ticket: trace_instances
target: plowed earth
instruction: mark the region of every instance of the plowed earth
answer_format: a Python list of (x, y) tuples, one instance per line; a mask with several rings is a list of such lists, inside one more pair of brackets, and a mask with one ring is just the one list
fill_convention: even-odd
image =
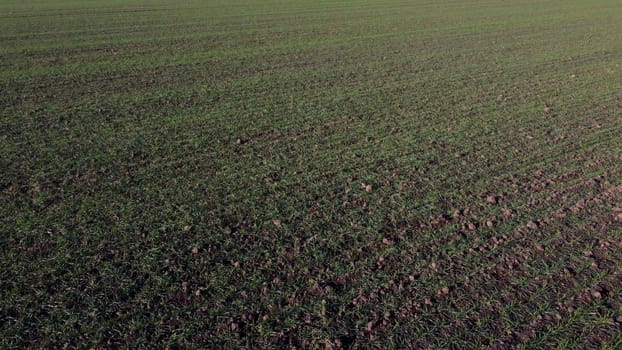
[(622, 5), (619, 1), (536, 0), (223, 1), (10, 1), (0, 5), (0, 348), (457, 348), (621, 348), (622, 340)]

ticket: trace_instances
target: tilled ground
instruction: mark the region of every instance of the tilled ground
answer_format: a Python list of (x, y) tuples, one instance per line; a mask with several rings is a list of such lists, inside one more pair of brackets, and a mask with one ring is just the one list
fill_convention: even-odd
[(618, 348), (622, 347), (622, 6), (612, 1), (315, 1), (188, 1), (105, 1), (100, 2), (50, 1), (43, 3), (3, 2), (0, 7), (0, 254), (0, 348), (491, 348)]

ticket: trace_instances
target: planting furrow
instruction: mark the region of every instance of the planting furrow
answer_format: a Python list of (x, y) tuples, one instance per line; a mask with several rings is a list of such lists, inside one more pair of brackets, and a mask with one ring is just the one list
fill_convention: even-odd
[[(97, 86), (96, 82), (114, 82), (121, 78), (126, 79), (129, 84), (121, 82), (121, 89), (130, 88), (126, 91), (133, 91), (132, 84), (142, 81), (141, 77), (145, 77), (147, 86), (158, 86), (162, 84), (154, 84), (154, 78), (169, 78), (169, 80), (175, 78), (183, 82), (186, 87), (189, 80), (191, 82), (197, 79), (197, 83), (207, 75), (203, 72), (199, 74), (193, 71), (197, 69), (197, 63), (193, 63), (191, 67), (186, 67), (184, 65), (174, 64), (167, 66), (150, 68), (146, 71), (132, 72), (122, 72), (117, 78), (108, 76), (90, 79), (83, 83), (92, 86)], [(371, 79), (380, 81), (387, 80), (386, 82), (382, 82), (382, 86), (375, 86), (373, 90), (375, 92), (389, 89), (393, 86), (399, 86), (410, 80), (414, 77), (420, 79), (425, 67), (434, 64), (434, 57), (427, 58), (424, 62), (424, 67), (420, 67), (414, 72), (404, 75), (400, 75), (399, 79), (389, 79), (392, 75), (391, 70), (380, 69), (380, 75), (377, 69), (371, 69), (376, 66), (375, 61), (368, 62), (369, 68), (363, 68), (356, 60), (348, 61), (349, 58), (341, 59), (337, 56), (336, 60), (340, 61), (338, 68), (340, 72), (349, 72), (353, 70), (358, 72), (356, 81), (365, 82)], [(550, 62), (549, 61), (541, 63), (534, 68), (533, 64), (520, 63), (509, 68), (513, 78), (524, 78), (524, 73), (532, 74), (536, 71), (549, 72), (553, 66), (558, 68), (561, 63), (571, 64), (575, 67), (576, 64), (586, 64), (590, 62), (596, 62), (601, 66), (603, 63), (603, 59), (614, 59), (621, 53), (616, 51), (575, 57), (571, 60), (567, 59), (560, 59)], [(281, 72), (288, 78), (282, 82), (288, 84), (293, 84), (293, 87), (283, 86), (288, 92), (288, 95), (295, 94), (302, 92), (314, 91), (322, 91), (331, 80), (321, 79), (317, 82), (317, 69), (308, 69), (307, 74), (313, 73), (312, 85), (306, 83), (302, 85), (291, 79), (291, 74), (287, 74), (288, 70)], [(459, 82), (474, 81), (475, 77), (486, 77), (491, 79), (496, 74), (505, 73), (509, 67), (498, 68), (493, 70), (489, 67), (485, 67), (483, 71), (481, 66), (474, 65), (457, 78), (452, 76), (449, 81), (453, 87)], [(247, 99), (232, 98), (225, 96), (218, 96), (216, 101), (205, 101), (205, 104), (212, 105), (225, 101), (231, 103), (244, 101), (247, 104), (251, 104), (261, 106), (256, 99)], [(20, 99), (32, 95), (37, 87), (42, 88), (44, 92), (51, 86), (58, 86), (59, 82), (57, 77), (53, 84), (49, 86), (42, 82), (35, 82), (33, 86), (24, 87), (25, 91), (29, 91), (29, 95), (18, 94)], [(433, 79), (433, 77), (439, 74), (435, 72), (434, 75), (425, 74), (428, 78), (419, 83), (427, 85), (437, 83), (439, 79)], [(290, 59), (288, 64), (295, 64), (294, 69), (291, 73), (300, 74), (299, 70), (302, 67), (296, 59), (294, 62)], [(219, 78), (220, 84), (230, 91), (232, 84), (230, 81)], [(322, 62), (304, 61), (303, 64), (321, 67), (327, 62)], [(259, 71), (250, 75), (259, 78), (265, 75), (267, 71)], [(186, 71), (191, 68), (188, 79), (180, 77), (180, 72)], [(257, 98), (264, 99), (272, 94), (267, 95), (260, 90)], [(104, 88), (104, 91), (119, 91), (119, 87)], [(58, 93), (55, 93), (53, 98), (56, 104), (59, 98)], [(271, 67), (266, 69), (272, 69), (281, 70), (287, 67)], [(396, 63), (404, 60), (404, 56), (396, 58)], [(246, 74), (241, 77), (247, 82), (250, 77)], [(75, 93), (70, 93), (72, 101), (76, 98)], [(265, 89), (265, 83), (257, 86), (258, 88)], [(168, 73), (170, 67), (180, 71), (176, 71)], [(76, 86), (76, 82), (66, 82), (72, 86)], [(334, 73), (327, 76), (334, 80)], [(213, 120), (217, 123), (222, 122), (222, 120)], [(446, 83), (447, 79), (443, 79), (442, 83)], [(587, 72), (584, 76), (590, 76)], [(149, 72), (158, 73), (154, 75)], [(13, 88), (8, 91), (15, 90), (14, 86)], [(274, 82), (274, 77), (270, 80)], [(245, 90), (249, 90), (247, 85)], [(214, 88), (210, 88), (210, 92)]]
[[(429, 51), (436, 51), (440, 48), (450, 45), (456, 49), (465, 49), (469, 51), (473, 49), (473, 45), (467, 45), (474, 39), (472, 33), (461, 33), (458, 31), (445, 36), (439, 46), (438, 41), (431, 41), (425, 36), (418, 39), (425, 44), (425, 49)], [(326, 50), (334, 52), (337, 51), (335, 47), (340, 48), (353, 46), (344, 45), (343, 40), (339, 41), (332, 41), (320, 38), (313, 40), (306, 39), (305, 45), (292, 45), (286, 42), (276, 46), (276, 50), (269, 53), (270, 57), (284, 54), (292, 50), (305, 50), (322, 48), (329, 44)], [(268, 61), (265, 57), (254, 57), (257, 55), (257, 50), (250, 50), (246, 46), (246, 50), (232, 49), (230, 48), (222, 53), (227, 56), (219, 55), (213, 50), (209, 51), (205, 54), (194, 58), (199, 60), (204, 59), (204, 56), (211, 57), (216, 57), (225, 62), (234, 52), (236, 57), (240, 57), (241, 54), (255, 58), (253, 63)], [(382, 52), (381, 48), (389, 45), (393, 46), (398, 45), (409, 47), (410, 41), (400, 40), (400, 35), (402, 37), (408, 33), (399, 33), (398, 36), (388, 36), (392, 39), (387, 40), (387, 35), (383, 34), (380, 39), (377, 35), (369, 37), (370, 40), (382, 40), (381, 45), (370, 45), (372, 52)], [(543, 45), (547, 39), (546, 30), (552, 31), (552, 29), (545, 29), (538, 31), (531, 29), (523, 29), (523, 33), (541, 38), (542, 43), (529, 36), (525, 38), (521, 43), (526, 43), (530, 42)], [(344, 33), (345, 34), (351, 35), (350, 40), (362, 39), (354, 32)], [(253, 41), (257, 41), (256, 35), (252, 35), (248, 40)], [(578, 23), (566, 24), (571, 27), (577, 27)], [(145, 46), (144, 41), (141, 43), (137, 43), (138, 47)], [(514, 29), (511, 35), (520, 35)], [(489, 35), (499, 36), (503, 34), (497, 33), (492, 33)], [(227, 71), (224, 69), (214, 70), (216, 72)], [(173, 43), (176, 44), (180, 39), (174, 39)], [(505, 48), (495, 48), (490, 51), (494, 51)], [(523, 49), (532, 49), (533, 47), (523, 47)], [(192, 35), (185, 38), (192, 38), (196, 36)], [(431, 46), (432, 43), (436, 43), (436, 46)], [(52, 55), (55, 53), (51, 52), (47, 55)], [(228, 36), (226, 40), (232, 40)], [(482, 40), (478, 35), (477, 39)], [(157, 44), (161, 44), (160, 40)], [(265, 43), (260, 46), (265, 46)]]
[[(477, 298), (478, 293), (470, 289), (473, 284), (477, 285), (479, 276), (487, 281), (491, 276), (486, 274), (486, 270), (492, 270), (495, 266), (507, 269), (507, 265), (510, 261), (514, 264), (512, 276), (507, 278), (515, 279), (520, 277), (519, 272), (527, 274), (531, 271), (521, 270), (520, 263), (508, 258), (501, 261), (491, 267), (480, 269), (476, 274), (459, 279), (464, 281), (462, 286), (451, 287), (450, 296), (446, 296), (444, 290), (430, 291), (430, 297), (422, 297), (420, 292), (416, 291), (416, 297), (404, 297), (400, 298), (409, 300), (407, 304), (402, 306), (397, 310), (388, 310), (386, 306), (378, 306), (375, 310), (380, 309), (387, 312), (383, 315), (374, 313), (374, 319), (366, 323), (362, 322), (365, 328), (356, 334), (360, 339), (368, 339), (371, 335), (376, 334), (375, 340), (386, 339), (380, 334), (396, 322), (400, 322), (403, 327), (408, 324), (412, 324), (413, 320), (417, 319), (421, 322), (428, 322), (425, 320), (444, 319), (443, 315), (435, 314), (429, 315), (426, 311), (447, 298), (455, 298), (456, 294), (464, 293), (469, 298)], [(402, 281), (397, 280), (386, 287), (377, 288), (370, 293), (360, 294), (355, 300), (357, 305), (382, 301), (397, 294), (403, 294), (404, 290), (411, 290), (408, 285), (412, 283), (409, 278)], [(295, 335), (299, 327), (282, 334), (278, 341), (286, 343), (290, 342), (296, 345), (301, 344)], [(339, 320), (339, 325), (347, 327), (349, 323), (344, 320)], [(353, 334), (342, 334), (342, 337), (347, 338), (354, 336)], [(494, 287), (490, 286), (481, 290), (489, 291)], [(577, 230), (581, 231), (590, 227), (584, 226)], [(419, 342), (415, 348), (419, 348), (424, 345)], [(330, 294), (325, 294), (324, 298), (330, 299)], [(464, 325), (466, 322), (457, 322), (458, 325)], [(415, 338), (422, 339), (421, 333)], [(468, 309), (466, 305), (462, 305), (461, 308)], [(434, 333), (427, 336), (441, 335)], [(503, 287), (502, 280), (498, 285)], [(345, 311), (340, 308), (339, 314)], [(408, 334), (411, 338), (415, 334)], [(360, 309), (356, 314), (361, 313)], [(493, 309), (487, 311), (493, 312)]]
[[(589, 169), (614, 165), (619, 160), (619, 156), (615, 156), (586, 163), (580, 161), (581, 157), (576, 158), (578, 166), (574, 171), (561, 174), (551, 178), (545, 178), (541, 181), (534, 181), (534, 174), (528, 173), (518, 178), (510, 184), (510, 190), (500, 194), (492, 194), (489, 192), (483, 192), (472, 197), (473, 198), (482, 198), (481, 202), (477, 203), (466, 208), (457, 208), (453, 209), (455, 217), (445, 214), (431, 216), (428, 220), (418, 221), (407, 221), (400, 225), (389, 223), (388, 231), (404, 233), (406, 227), (416, 227), (418, 232), (424, 229), (440, 230), (450, 224), (457, 222), (456, 219), (467, 214), (472, 215), (477, 215), (477, 212), (487, 207), (493, 207), (495, 203), (500, 205), (504, 202), (509, 202), (515, 196), (531, 193), (532, 196), (546, 188), (552, 188), (553, 184), (573, 177), (582, 175)], [(471, 223), (464, 221), (460, 223), (467, 226), (476, 226), (483, 227), (489, 225), (489, 220), (480, 220), (480, 222), (475, 222)], [(499, 182), (493, 185), (494, 188), (499, 188), (503, 182)], [(372, 244), (376, 246), (382, 245), (379, 241)], [(589, 184), (589, 180), (584, 182), (581, 186)], [(531, 181), (524, 184), (520, 183), (526, 180)], [(260, 261), (256, 261), (257, 264), (261, 265)], [(544, 177), (544, 172), (539, 175)], [(610, 172), (611, 176), (616, 172)], [(359, 247), (366, 250), (367, 247)], [(520, 184), (517, 188), (515, 184)], [(391, 239), (395, 237), (385, 237)], [(495, 198), (486, 198), (491, 196)], [(343, 256), (341, 253), (337, 256)]]
[[(322, 291), (325, 288), (346, 285), (351, 288), (357, 281), (365, 280), (364, 271), (371, 271), (372, 274), (375, 269), (380, 269), (384, 266), (390, 266), (401, 261), (411, 261), (416, 260), (412, 254), (422, 254), (423, 250), (413, 246), (409, 249), (405, 249), (406, 252), (402, 252), (394, 256), (381, 257), (381, 261), (375, 261), (373, 266), (364, 266), (360, 267), (355, 271), (349, 272), (345, 275), (337, 277), (330, 282), (320, 285), (317, 284), (310, 289), (304, 292), (295, 294), (302, 295), (301, 299), (306, 299), (307, 295), (312, 296), (317, 295), (318, 291)], [(456, 255), (450, 256), (445, 259), (441, 256), (437, 262), (439, 266), (446, 266), (451, 265), (451, 260), (462, 257), (465, 252), (461, 252)], [(444, 246), (448, 240), (435, 240), (437, 241), (427, 242), (418, 245), (418, 247), (431, 247)], [(506, 244), (515, 240), (502, 238), (495, 243), (495, 248), (502, 243)], [(460, 239), (465, 234), (461, 231), (456, 231), (453, 235)], [(484, 245), (479, 247), (475, 246), (474, 248), (478, 249), (482, 252), (486, 252), (489, 249)], [(583, 186), (593, 184), (593, 179), (582, 183)], [(344, 260), (353, 259), (353, 255), (347, 255)], [(265, 285), (262, 287), (267, 292), (270, 285)], [(578, 186), (574, 186), (569, 190), (577, 190)], [(272, 312), (263, 313), (259, 312), (261, 314), (268, 315)], [(282, 284), (286, 285), (289, 283), (285, 280)], [(278, 308), (272, 308), (272, 311), (278, 310)], [(256, 295), (254, 292), (248, 295)], [(620, 168), (617, 173), (621, 173)], [(383, 242), (382, 245), (387, 244)], [(473, 248), (467, 248), (470, 250)], [(287, 304), (285, 301), (283, 304)]]
[[(523, 344), (529, 344), (537, 339), (538, 334), (546, 334), (547, 329), (552, 329), (557, 325), (564, 322), (564, 318), (570, 318), (573, 313), (594, 303), (599, 302), (605, 305), (621, 301), (618, 290), (622, 285), (622, 270), (618, 269), (606, 269), (604, 280), (597, 280), (587, 287), (575, 292), (562, 300), (557, 300), (553, 309), (537, 315), (518, 329), (502, 337), (495, 340), (489, 347), (491, 349), (503, 349), (510, 345), (518, 347)], [(608, 249), (612, 250), (619, 249), (619, 245)], [(610, 323), (614, 324), (616, 321), (612, 318)], [(610, 310), (616, 312), (618, 310)]]
[[(581, 249), (589, 246), (596, 238), (589, 235), (579, 235), (583, 232), (590, 232), (596, 226), (605, 231), (613, 221), (612, 213), (608, 212), (590, 224), (580, 227), (544, 243), (545, 248), (536, 240), (505, 257), (490, 255), (496, 263), (491, 266), (481, 267), (475, 275), (471, 274), (464, 278), (464, 282), (431, 293), (425, 298), (420, 297), (421, 293), (417, 289), (418, 301), (413, 303), (415, 310), (425, 310), (427, 304), (444, 303), (457, 314), (467, 313), (468, 317), (450, 322), (442, 321), (448, 328), (438, 329), (438, 333), (428, 334), (424, 337), (418, 337), (425, 342), (434, 343), (434, 337), (439, 335), (446, 336), (454, 334), (463, 341), (470, 341), (474, 344), (481, 344), (489, 339), (494, 339), (498, 335), (486, 333), (491, 329), (476, 330), (476, 321), (484, 317), (499, 320), (504, 320), (502, 303), (517, 302), (519, 306), (513, 305), (514, 314), (523, 308), (525, 312), (531, 312), (537, 303), (529, 301), (532, 296), (547, 301), (556, 296), (559, 291), (551, 291), (551, 295), (543, 297), (536, 292), (537, 286), (563, 285), (567, 279), (571, 283), (564, 288), (571, 288), (575, 281), (581, 281), (597, 271), (593, 268), (569, 274), (567, 267), (574, 264), (572, 258), (562, 258), (561, 265), (555, 261), (561, 257), (570, 257), (574, 254), (582, 254)], [(389, 310), (390, 314), (403, 321), (414, 316), (402, 310)], [(433, 319), (448, 320), (440, 314), (428, 314), (424, 313), (417, 318), (423, 321)], [(502, 299), (492, 299), (492, 304), (480, 298), (487, 294), (499, 290), (493, 294)], [(386, 303), (387, 296), (379, 297), (392, 290), (375, 291), (377, 300)], [(545, 276), (540, 275), (543, 268), (551, 269), (551, 262), (558, 273), (549, 272)], [(614, 191), (605, 191), (601, 197), (594, 197), (594, 201), (613, 195)], [(503, 324), (496, 324), (492, 327), (503, 333)], [(568, 235), (580, 236), (573, 241)], [(622, 187), (617, 187), (615, 193), (622, 192)], [(580, 263), (586, 258), (582, 257), (575, 263)], [(448, 312), (440, 307), (437, 312)], [(543, 264), (539, 267), (534, 266), (535, 262)], [(479, 260), (477, 264), (481, 266), (484, 260)], [(611, 251), (617, 252), (617, 248), (611, 247)], [(588, 271), (586, 275), (582, 277), (581, 273)], [(414, 299), (406, 297), (409, 303)], [(528, 269), (524, 267), (531, 262)], [(533, 232), (527, 229), (524, 233)], [(394, 294), (396, 289), (394, 283), (393, 288)], [(449, 280), (455, 280), (452, 275)], [(389, 321), (384, 325), (389, 326)], [(532, 238), (526, 238), (527, 242)], [(487, 323), (487, 327), (493, 326)]]
[[(556, 298), (562, 297), (569, 292), (586, 284), (590, 284), (592, 280), (597, 281), (611, 268), (611, 259), (599, 259), (594, 261), (583, 255), (590, 253), (589, 247), (595, 242), (601, 242), (613, 238), (608, 231), (616, 226), (610, 211), (606, 211), (604, 215), (577, 229), (572, 229), (573, 235), (579, 232), (586, 232), (575, 241), (570, 239), (566, 231), (561, 236), (531, 247), (538, 257), (529, 265), (530, 275), (522, 278), (511, 271), (507, 272), (512, 280), (519, 280), (511, 284), (498, 276), (503, 273), (504, 265), (495, 267), (490, 275), (490, 283), (477, 280), (468, 282), (477, 289), (494, 291), (502, 288), (501, 292), (497, 293), (500, 303), (496, 314), (485, 315), (493, 319), (497, 317), (506, 322), (497, 324), (498, 334), (479, 334), (474, 337), (484, 341), (501, 337), (505, 333), (512, 334), (516, 340), (532, 332), (525, 332), (532, 324), (526, 325), (524, 330), (517, 327), (509, 331), (516, 321), (529, 321), (535, 311), (542, 312), (546, 308), (551, 309)], [(453, 334), (458, 338), (469, 333), (477, 334), (476, 322), (488, 305), (483, 303), (482, 309), (469, 311), (471, 316), (462, 321), (452, 324), (446, 332)], [(519, 270), (529, 263), (530, 251), (526, 249), (517, 252), (506, 261), (520, 263)], [(609, 247), (610, 252), (619, 253), (617, 248)], [(506, 284), (510, 284), (510, 293), (504, 289)], [(503, 316), (510, 308), (513, 314)], [(603, 235), (592, 235), (593, 231)], [(561, 264), (554, 259), (560, 259)], [(465, 327), (470, 324), (473, 328)], [(540, 246), (546, 247), (543, 251)], [(615, 259), (620, 259), (617, 254)], [(543, 271), (547, 272), (539, 275)]]
[[(580, 157), (574, 156), (577, 166), (575, 170), (560, 174), (548, 179), (544, 178), (545, 173), (541, 172), (534, 176), (532, 173), (524, 173), (506, 184), (502, 187), (510, 187), (510, 191), (500, 194), (486, 192), (482, 192), (473, 196), (473, 198), (481, 198), (481, 202), (472, 205), (466, 208), (458, 208), (454, 209), (455, 217), (445, 214), (430, 216), (428, 220), (420, 221), (408, 221), (400, 225), (393, 225), (388, 228), (388, 231), (398, 231), (402, 234), (404, 234), (403, 230), (408, 227), (414, 227), (418, 231), (425, 229), (439, 230), (454, 222), (458, 222), (457, 219), (467, 214), (476, 215), (478, 211), (497, 204), (501, 205), (504, 202), (510, 202), (514, 197), (530, 193), (532, 196), (540, 191), (549, 190), (553, 184), (584, 175), (588, 169), (594, 169), (616, 164), (620, 158), (619, 154), (611, 158), (598, 159), (587, 163), (583, 161), (593, 154), (589, 153), (582, 153)], [(503, 182), (500, 182), (493, 185), (494, 188), (500, 188)], [(590, 184), (590, 180), (580, 183), (579, 186)], [(480, 226), (484, 226), (481, 221), (473, 224)], [(525, 181), (532, 181), (515, 187)], [(489, 220), (482, 220), (484, 224)], [(492, 200), (486, 197), (493, 196)], [(609, 172), (613, 175), (616, 172)]]

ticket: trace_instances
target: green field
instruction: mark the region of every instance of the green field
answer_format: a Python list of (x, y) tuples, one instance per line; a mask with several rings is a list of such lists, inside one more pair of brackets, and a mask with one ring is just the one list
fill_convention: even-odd
[(0, 348), (157, 348), (161, 349), (228, 348), (439, 348), (443, 349), (488, 348), (622, 348), (622, 2), (615, 0), (205, 0), (87, 0), (2, 0), (0, 8)]

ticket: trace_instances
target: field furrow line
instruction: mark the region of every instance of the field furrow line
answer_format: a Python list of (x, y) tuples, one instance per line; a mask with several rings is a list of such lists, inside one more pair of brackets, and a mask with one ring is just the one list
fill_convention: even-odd
[[(322, 294), (326, 288), (331, 289), (342, 285), (346, 285), (351, 288), (359, 281), (365, 280), (364, 274), (367, 270), (369, 274), (378, 269), (382, 269), (386, 266), (391, 266), (396, 263), (416, 260), (415, 257), (424, 252), (420, 249), (414, 246), (409, 249), (400, 252), (396, 255), (381, 256), (381, 260), (375, 260), (372, 265), (362, 266), (323, 285), (317, 284), (306, 291), (295, 293), (300, 296), (290, 300), (283, 300), (283, 306), (295, 300), (295, 305), (299, 306), (302, 301)], [(478, 253), (491, 255), (500, 247), (504, 247), (510, 244), (517, 245), (529, 237), (531, 222), (508, 233), (502, 235), (497, 239), (493, 239), (493, 242), (473, 247), (450, 256), (439, 256), (436, 265), (441, 266), (452, 266), (452, 261), (460, 259), (469, 254)], [(442, 239), (418, 244), (418, 247), (427, 247), (425, 253), (429, 254), (429, 248), (439, 252), (438, 246), (443, 246), (448, 243), (450, 239)], [(541, 227), (549, 224), (564, 217), (566, 210), (559, 209), (550, 216), (540, 220), (538, 225)], [(571, 186), (568, 191), (575, 191), (584, 186), (592, 185), (605, 177), (598, 176), (594, 178), (580, 183), (581, 186)], [(413, 273), (421, 278), (431, 275), (426, 265), (419, 273)], [(459, 230), (452, 233), (455, 239), (463, 239), (467, 237), (464, 232)], [(271, 314), (279, 309), (273, 307), (269, 310), (256, 312), (265, 316)], [(568, 207), (577, 212), (585, 209), (585, 204), (578, 207), (570, 203)], [(606, 191), (599, 196), (595, 197), (595, 200), (609, 196), (610, 192)], [(609, 175), (622, 174), (622, 168), (618, 167), (617, 171)], [(264, 294), (271, 288), (267, 284), (263, 286)], [(345, 259), (351, 259), (353, 256), (346, 256)], [(370, 292), (380, 294), (379, 290)], [(379, 241), (380, 245), (386, 246), (386, 244)], [(410, 282), (408, 277), (403, 278)], [(483, 237), (477, 237), (485, 241)], [(281, 283), (287, 284), (286, 280)], [(251, 295), (257, 295), (257, 293), (252, 293)]]
[[(585, 246), (596, 238), (585, 235), (573, 240), (569, 238), (593, 230), (595, 226), (607, 221), (610, 226), (614, 220), (610, 212), (589, 224), (583, 225), (549, 241), (544, 243), (545, 248), (535, 240), (528, 246), (511, 253), (507, 257), (492, 255), (488, 256), (497, 262), (487, 267), (482, 267), (475, 274), (468, 275), (461, 284), (448, 287), (447, 293), (440, 289), (424, 298), (412, 296), (418, 301), (413, 304), (415, 312), (425, 309), (427, 304), (431, 305), (446, 300), (452, 303), (450, 307), (459, 310), (468, 310), (469, 317), (449, 323), (449, 329), (439, 329), (440, 334), (427, 334), (431, 337), (437, 335), (448, 336), (457, 332), (461, 329), (484, 341), (489, 337), (494, 339), (496, 335), (475, 333), (468, 329), (474, 326), (483, 313), (488, 317), (501, 320), (502, 304), (512, 301), (516, 301), (529, 311), (533, 302), (527, 302), (533, 295), (535, 291), (524, 291), (522, 287), (511, 282), (529, 276), (533, 282), (521, 281), (521, 283), (534, 283), (531, 287), (561, 284), (566, 280), (583, 280), (581, 273), (567, 273), (565, 266), (573, 265), (571, 259), (556, 268), (559, 272), (544, 276), (537, 275), (538, 270), (531, 265), (529, 269), (523, 267), (532, 260), (540, 258), (545, 266), (554, 261), (557, 257), (582, 253), (575, 250)], [(481, 291), (493, 291), (501, 289), (497, 294), (503, 298), (488, 305), (481, 300), (474, 288)], [(389, 314), (396, 315), (402, 320), (411, 319), (412, 315), (404, 311), (409, 308), (398, 310), (390, 310)], [(392, 291), (376, 291), (376, 299), (385, 301), (386, 295)], [(463, 295), (458, 305), (453, 304), (459, 295)], [(421, 320), (429, 319), (430, 315), (424, 314), (420, 316)], [(470, 303), (481, 304), (476, 310)], [(585, 269), (589, 274), (594, 273), (595, 269)], [(532, 231), (526, 228), (522, 234), (527, 234)], [(612, 192), (605, 192), (603, 196), (611, 196)], [(617, 252), (617, 247), (613, 247), (609, 249)], [(547, 263), (549, 255), (553, 260)], [(551, 297), (555, 296), (558, 292), (554, 291)], [(592, 200), (601, 200), (599, 196)], [(526, 242), (532, 237), (525, 237)], [(481, 264), (485, 261), (481, 260), (477, 264)], [(622, 192), (622, 186), (617, 192)], [(581, 256), (580, 261), (586, 259)], [(441, 315), (434, 315), (442, 319)], [(414, 300), (410, 297), (405, 299)]]

